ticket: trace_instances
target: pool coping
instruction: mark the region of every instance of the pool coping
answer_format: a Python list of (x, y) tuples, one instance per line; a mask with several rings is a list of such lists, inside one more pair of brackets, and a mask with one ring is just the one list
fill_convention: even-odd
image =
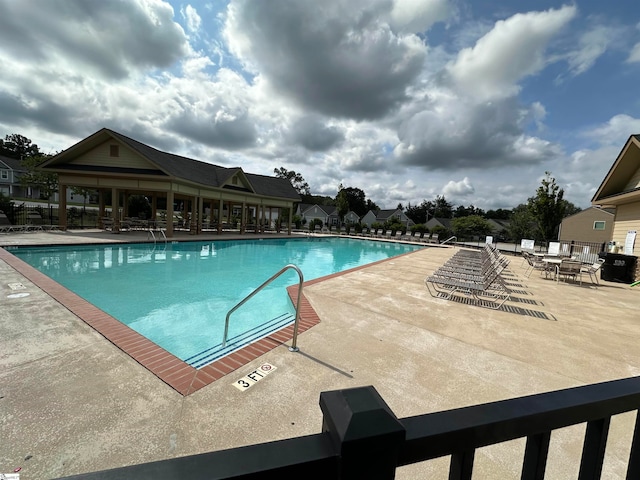
[[(0, 259), (6, 263), (118, 348), (166, 384), (182, 395), (187, 396), (224, 377), (270, 351), (292, 340), (294, 325), (288, 325), (199, 369), (188, 364), (129, 327), (12, 254), (4, 248), (0, 246)], [(320, 323), (320, 319), (304, 294), (304, 287), (334, 278), (409, 254), (414, 252), (407, 252), (402, 254), (304, 282), (300, 299), (298, 335)], [(293, 305), (297, 304), (298, 284), (286, 288)]]

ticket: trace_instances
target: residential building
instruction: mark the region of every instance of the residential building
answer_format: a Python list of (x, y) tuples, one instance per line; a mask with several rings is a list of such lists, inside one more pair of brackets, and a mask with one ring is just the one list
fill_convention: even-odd
[(577, 241), (595, 243), (603, 243), (607, 242), (611, 239), (615, 214), (615, 209), (604, 209), (596, 207), (590, 207), (570, 216), (564, 218), (560, 226), (558, 240), (563, 241)]
[(31, 189), (27, 187), (23, 187), (20, 183), (20, 176), (27, 172), (19, 160), (12, 158), (0, 155), (0, 193), (12, 198), (19, 197), (27, 198), (31, 196)]
[(609, 241), (614, 242), (619, 249), (619, 253), (625, 253), (636, 257), (635, 279), (640, 278), (640, 261), (636, 261), (640, 253), (640, 246), (636, 235), (640, 229), (640, 135), (631, 135), (627, 141), (597, 190), (592, 199), (592, 205), (614, 210), (613, 226)]
[(383, 224), (395, 217), (398, 221), (408, 228), (415, 224), (412, 220), (408, 218), (404, 212), (400, 209), (386, 209), (388, 210), (369, 211), (364, 215), (360, 221), (364, 225), (370, 228), (373, 223), (378, 223)]

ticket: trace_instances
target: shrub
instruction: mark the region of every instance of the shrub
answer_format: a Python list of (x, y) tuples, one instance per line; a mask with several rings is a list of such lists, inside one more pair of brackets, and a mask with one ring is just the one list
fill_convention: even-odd
[(128, 200), (128, 215), (131, 217), (137, 217), (143, 219), (147, 219), (151, 218), (152, 214), (152, 208), (147, 198), (143, 195), (131, 195)]

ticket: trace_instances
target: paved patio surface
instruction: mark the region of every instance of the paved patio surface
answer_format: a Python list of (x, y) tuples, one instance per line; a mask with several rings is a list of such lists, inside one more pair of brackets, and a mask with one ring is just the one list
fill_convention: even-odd
[[(304, 293), (322, 322), (298, 337), (299, 353), (291, 353), (284, 344), (188, 397), (177, 393), (1, 260), (0, 265), (0, 474), (21, 467), (21, 480), (52, 478), (320, 432), (322, 419), (318, 402), (321, 391), (374, 385), (398, 418), (603, 381), (640, 375), (640, 289), (605, 281), (597, 289), (586, 280), (582, 286), (546, 279), (535, 272), (525, 279), (520, 257), (513, 257), (509, 269), (514, 298), (498, 311), (432, 298), (423, 280), (457, 250), (436, 246), (307, 286)], [(553, 432), (546, 478), (577, 478), (584, 425)], [(518, 479), (525, 440), (478, 450), (475, 461), (477, 478)], [(602, 478), (614, 479), (625, 477), (634, 414), (626, 414), (613, 418)], [(40, 244), (131, 241), (137, 235), (90, 232), (57, 232), (0, 235), (0, 246)], [(399, 469), (397, 478), (446, 478), (447, 458)], [(231, 384), (265, 362), (277, 367), (276, 371), (243, 392)], [(13, 298), (12, 283), (25, 286), (19, 291), (30, 295)]]

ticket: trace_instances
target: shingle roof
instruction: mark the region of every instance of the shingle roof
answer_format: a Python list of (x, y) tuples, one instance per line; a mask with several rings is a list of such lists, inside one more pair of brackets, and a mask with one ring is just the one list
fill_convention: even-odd
[(446, 228), (449, 229), (451, 228), (451, 223), (452, 219), (448, 218), (438, 217), (432, 217)]
[(17, 171), (26, 171), (25, 167), (21, 164), (20, 160), (0, 155), (0, 165), (3, 164), (8, 168)]
[(398, 212), (398, 209), (387, 209), (385, 210), (379, 210), (376, 215), (377, 220), (378, 219), (387, 219), (391, 217), (397, 212)]
[[(164, 174), (188, 181), (211, 187), (237, 189), (247, 191), (252, 191), (259, 195), (288, 199), (295, 201), (301, 201), (298, 193), (288, 180), (279, 178), (247, 173), (239, 167), (229, 168), (162, 151), (109, 129), (104, 128), (67, 150), (72, 150), (76, 148), (88, 148), (91, 144), (88, 139), (98, 139), (102, 136), (109, 135), (126, 145), (156, 166), (159, 170), (146, 170), (132, 169), (127, 173), (154, 174)], [(236, 174), (244, 175), (249, 183), (252, 190), (240, 187), (225, 185), (228, 180)], [(109, 171), (110, 167), (75, 166), (68, 164), (62, 168), (73, 169), (80, 169), (88, 171)], [(126, 167), (118, 167), (114, 169), (121, 173), (127, 171)], [(54, 160), (65, 155), (66, 151), (54, 156)], [(60, 164), (55, 165), (61, 169)]]
[(300, 204), (300, 212), (303, 214), (308, 210), (313, 207), (317, 207), (321, 209), (324, 213), (328, 215), (332, 215), (336, 214), (337, 207), (335, 206), (330, 205), (310, 204)]
[(251, 184), (254, 190), (258, 194), (268, 196), (273, 196), (281, 198), (289, 198), (293, 200), (300, 201), (300, 196), (291, 184), (289, 180), (282, 178), (265, 176), (256, 174), (246, 173), (245, 175)]
[(187, 180), (212, 186), (219, 187), (229, 178), (240, 169), (223, 167), (182, 156), (166, 152), (161, 151), (112, 130), (106, 129), (115, 137), (143, 156), (157, 165), (170, 175)]

